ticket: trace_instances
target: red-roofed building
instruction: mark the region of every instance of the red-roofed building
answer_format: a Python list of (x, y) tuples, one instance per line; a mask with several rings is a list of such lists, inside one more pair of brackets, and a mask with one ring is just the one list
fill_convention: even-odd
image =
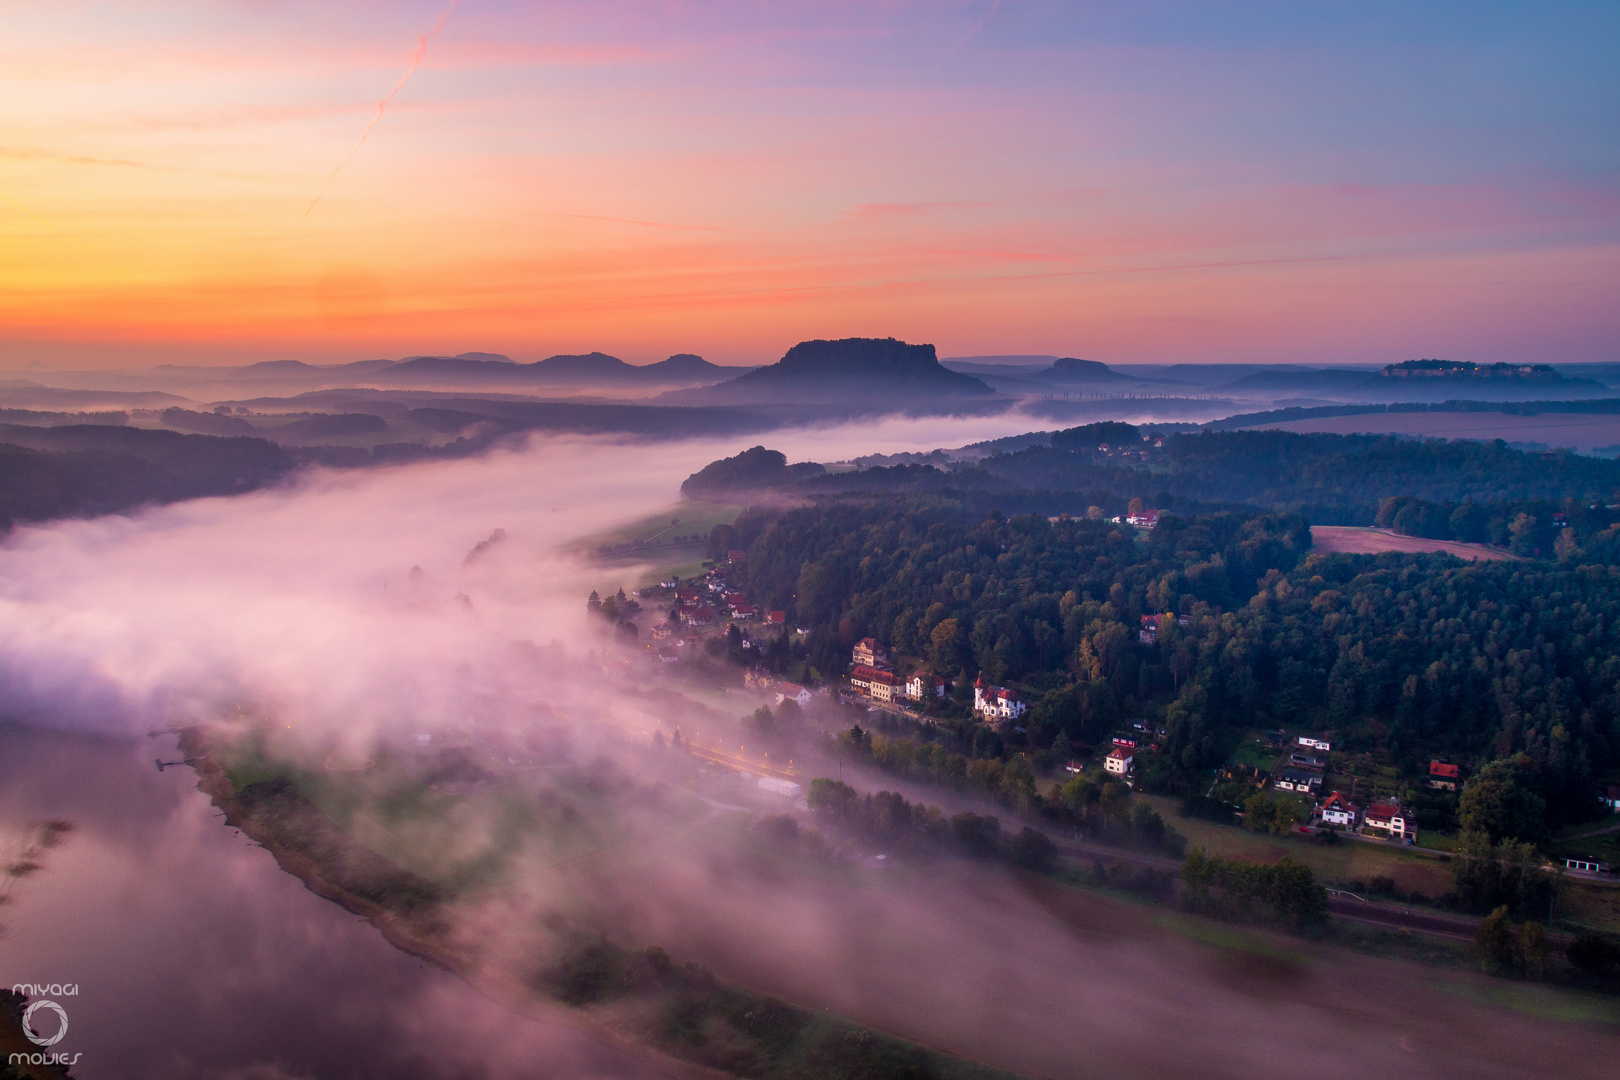
[(1340, 792), (1334, 790), (1323, 803), (1320, 809), (1322, 822), (1326, 825), (1336, 825), (1352, 830), (1357, 825), (1360, 809)]
[(1378, 803), (1370, 806), (1366, 809), (1363, 819), (1365, 827), (1385, 830), (1393, 837), (1416, 837), (1417, 829), (1415, 818), (1396, 804), (1386, 803)]
[(860, 693), (877, 701), (892, 702), (902, 693), (902, 683), (892, 672), (881, 670), (865, 665), (857, 665), (850, 676), (851, 685)]
[(1439, 761), (1430, 761), (1428, 784), (1432, 789), (1455, 791), (1460, 783), (1460, 769), (1457, 765), (1444, 763)]
[(773, 610), (768, 613), (767, 622), (771, 625), (785, 625), (785, 611), (781, 610)]
[(1104, 761), (1105, 770), (1111, 774), (1119, 776), (1126, 776), (1131, 772), (1134, 761), (1134, 749), (1116, 746), (1109, 752)]
[(983, 683), (982, 678), (975, 681), (974, 687), (975, 699), (973, 708), (975, 713), (982, 716), (989, 722), (996, 723), (1017, 719), (1027, 711), (1027, 705), (1021, 700), (1016, 692), (1003, 687), (987, 686)]
[(919, 672), (912, 675), (905, 685), (906, 696), (915, 701), (921, 701), (931, 698), (942, 699), (946, 696), (947, 684), (943, 678), (930, 673)]
[(875, 639), (868, 636), (857, 642), (852, 651), (853, 663), (858, 666), (864, 666), (881, 670), (893, 670), (888, 649)]

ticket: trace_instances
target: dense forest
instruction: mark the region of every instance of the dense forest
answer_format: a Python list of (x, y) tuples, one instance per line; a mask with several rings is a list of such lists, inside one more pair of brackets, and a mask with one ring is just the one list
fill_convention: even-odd
[(1303, 434), (1275, 431), (1162, 431), (1109, 421), (1053, 433), (1046, 443), (952, 465), (909, 464), (802, 477), (794, 486), (808, 494), (971, 492), (995, 493), (1006, 512), (1078, 512), (1093, 504), (1115, 514), (1132, 498), (1187, 513), (1242, 505), (1307, 516), (1316, 524), (1371, 525), (1386, 499), (1399, 496), (1446, 506), (1448, 517), (1465, 503), (1473, 505), (1463, 529), (1471, 540), (1503, 535), (1518, 513), (1551, 514), (1615, 501), (1620, 490), (1620, 462), (1562, 452), (1524, 453), (1502, 443), (1403, 439), (1390, 436)]
[[(1470, 763), (1482, 779), (1461, 815), (1492, 838), (1540, 839), (1547, 829), (1597, 814), (1595, 782), (1614, 776), (1620, 760), (1620, 569), (1612, 559), (1617, 531), (1606, 508), (1585, 508), (1527, 559), (1466, 564), (1444, 555), (1339, 555), (1312, 552), (1308, 520), (1296, 514), (1240, 510), (1184, 516), (1165, 512), (1150, 532), (1083, 517), (1005, 516), (974, 496), (926, 493), (829, 497), (769, 521), (757, 512), (717, 531), (748, 552), (741, 572), (756, 603), (789, 609), (798, 625), (809, 627), (810, 662), (821, 672), (842, 673), (852, 642), (871, 635), (892, 646), (909, 666), (926, 666), (957, 679), (956, 699), (943, 710), (964, 720), (973, 678), (1014, 686), (1033, 704), (1020, 733), (962, 744), (980, 756), (1099, 744), (1133, 717), (1163, 731), (1159, 751), (1138, 758), (1139, 783), (1148, 790), (1201, 796), (1246, 733), (1277, 727), (1324, 732), (1348, 750), (1375, 752), (1420, 787), (1431, 757)], [(1387, 494), (1423, 474), (1430, 487), (1462, 496), (1445, 518), (1502, 504), (1471, 501), (1470, 496), (1551, 489), (1541, 459), (1495, 448), (1362, 440), (1357, 453), (1388, 463), (1388, 487), (1363, 479), (1361, 491), (1391, 519), (1417, 503)], [(1142, 616), (1165, 615), (1155, 641), (1138, 639)], [(1519, 526), (1510, 543), (1551, 527), (1551, 513), (1532, 530)], [(1474, 471), (1500, 459), (1512, 466), (1499, 476)], [(1450, 462), (1449, 490), (1429, 465)], [(1281, 463), (1275, 471), (1308, 476), (1296, 463)]]
[(0, 530), (18, 522), (105, 513), (193, 497), (241, 493), (278, 480), (296, 465), (287, 451), (264, 439), (192, 435), (106, 425), (44, 427), (0, 426)]

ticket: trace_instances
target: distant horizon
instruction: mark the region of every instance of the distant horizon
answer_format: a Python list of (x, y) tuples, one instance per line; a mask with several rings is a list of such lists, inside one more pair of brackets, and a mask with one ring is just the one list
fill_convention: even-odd
[(1609, 131), (1620, 96), (1620, 8), (1591, 4), (1341, 7), (1001, 3), (534, 8), (423, 0), (390, 4), (230, 5), (200, 0), (161, 15), (95, 0), (67, 0), (13, 14), (0, 161), (0, 371), (36, 360), (71, 369), (243, 363), (283, 357), (313, 363), (465, 351), (464, 341), (521, 359), (598, 349), (640, 364), (661, 358), (665, 340), (726, 366), (771, 362), (798, 339), (893, 334), (955, 356), (1052, 353), (1120, 364), (1237, 363), (1383, 364), (1421, 356), (1565, 364), (1620, 357), (1620, 144)]
[[(694, 355), (715, 366), (741, 371), (777, 363), (782, 354), (754, 361), (717, 360), (702, 352), (681, 350), (650, 358), (624, 356), (599, 347), (572, 352), (552, 352), (526, 359), (492, 349), (405, 353), (398, 356), (369, 356), (320, 360), (291, 356), (276, 356), (178, 362), (173, 360), (108, 366), (49, 364), (38, 359), (7, 367), (0, 359), (0, 375), (23, 376), (30, 372), (127, 373), (165, 369), (239, 369), (267, 363), (295, 362), (317, 369), (336, 369), (354, 364), (382, 361), (396, 363), (423, 358), (470, 359), (502, 355), (514, 365), (527, 366), (560, 356), (607, 355), (634, 367), (647, 367), (681, 355)], [(1046, 365), (1063, 358), (1083, 359), (1104, 364), (1111, 369), (1160, 369), (1178, 367), (1265, 367), (1314, 369), (1377, 369), (1421, 357), (1409, 356), (1388, 360), (1218, 360), (1113, 361), (1072, 353), (988, 353), (938, 356), (939, 363), (967, 363), (1009, 367)], [(1620, 359), (1589, 361), (1562, 361), (1531, 358), (1506, 361), (1510, 363), (1535, 363), (1561, 367), (1611, 363), (1620, 364)], [(1483, 366), (1500, 361), (1473, 360)], [(1440, 357), (1444, 359), (1471, 359), (1466, 357)]]

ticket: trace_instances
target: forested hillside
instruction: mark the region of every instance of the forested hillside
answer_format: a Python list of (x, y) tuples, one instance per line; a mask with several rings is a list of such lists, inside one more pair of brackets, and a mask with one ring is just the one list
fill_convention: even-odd
[[(1201, 794), (1246, 730), (1276, 726), (1320, 730), (1349, 748), (1378, 749), (1416, 782), (1432, 756), (1478, 762), (1510, 757), (1527, 796), (1544, 803), (1548, 827), (1595, 813), (1594, 779), (1616, 768), (1620, 732), (1620, 570), (1572, 560), (1463, 564), (1446, 556), (1312, 554), (1307, 523), (1298, 516), (1230, 513), (1190, 519), (1165, 514), (1150, 533), (1097, 521), (983, 515), (950, 498), (915, 496), (899, 501), (838, 500), (788, 513), (751, 543), (744, 572), (750, 593), (811, 629), (812, 661), (820, 671), (842, 673), (851, 643), (869, 634), (958, 681), (959, 691), (975, 677), (1019, 687), (1034, 704), (1014, 748), (1099, 742), (1128, 717), (1145, 717), (1165, 726), (1161, 751), (1138, 760), (1147, 787), (1180, 794)], [(1140, 617), (1160, 612), (1188, 616), (1161, 620), (1157, 644), (1139, 642)]]
[(1245, 504), (1275, 511), (1305, 513), (1315, 524), (1372, 524), (1382, 503), (1393, 496), (1447, 505), (1447, 516), (1465, 501), (1490, 508), (1481, 521), (1467, 525), (1468, 539), (1487, 539), (1491, 517), (1503, 517), (1499, 531), (1505, 544), (1507, 524), (1531, 502), (1555, 509), (1614, 502), (1620, 490), (1620, 462), (1565, 453), (1543, 455), (1512, 450), (1503, 443), (1420, 441), (1385, 436), (1302, 434), (1274, 431), (1156, 432), (1119, 423), (1101, 423), (1054, 433), (1051, 442), (949, 468), (910, 465), (812, 477), (799, 483), (806, 492), (903, 491), (987, 491), (1040, 498), (1040, 507), (1052, 512), (1095, 504), (1114, 514), (1133, 496), (1155, 506), (1191, 510), (1210, 505)]
[(97, 425), (46, 427), (0, 426), (0, 530), (18, 522), (113, 512), (144, 505), (201, 496), (233, 494), (258, 488), (285, 475), (296, 464), (286, 451), (265, 439), (208, 436)]

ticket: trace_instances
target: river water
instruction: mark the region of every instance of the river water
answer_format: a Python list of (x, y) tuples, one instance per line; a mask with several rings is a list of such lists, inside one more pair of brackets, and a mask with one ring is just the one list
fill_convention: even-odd
[(519, 1014), (484, 997), (456, 977), (396, 950), (371, 926), (313, 893), (278, 867), (269, 853), (226, 825), (184, 767), (157, 772), (153, 755), (173, 756), (173, 739), (110, 739), (52, 732), (0, 725), (0, 829), (8, 862), (31, 822), (64, 818), (75, 825), (64, 844), (44, 854), (41, 869), (18, 882), (0, 917), (0, 983), (77, 984), (78, 996), (59, 999), (69, 1016), (69, 1034), (49, 1051), (80, 1055), (72, 1073), (84, 1080), (319, 1080), (643, 1077), (664, 1075), (619, 1050), (595, 1041), (563, 1016)]

